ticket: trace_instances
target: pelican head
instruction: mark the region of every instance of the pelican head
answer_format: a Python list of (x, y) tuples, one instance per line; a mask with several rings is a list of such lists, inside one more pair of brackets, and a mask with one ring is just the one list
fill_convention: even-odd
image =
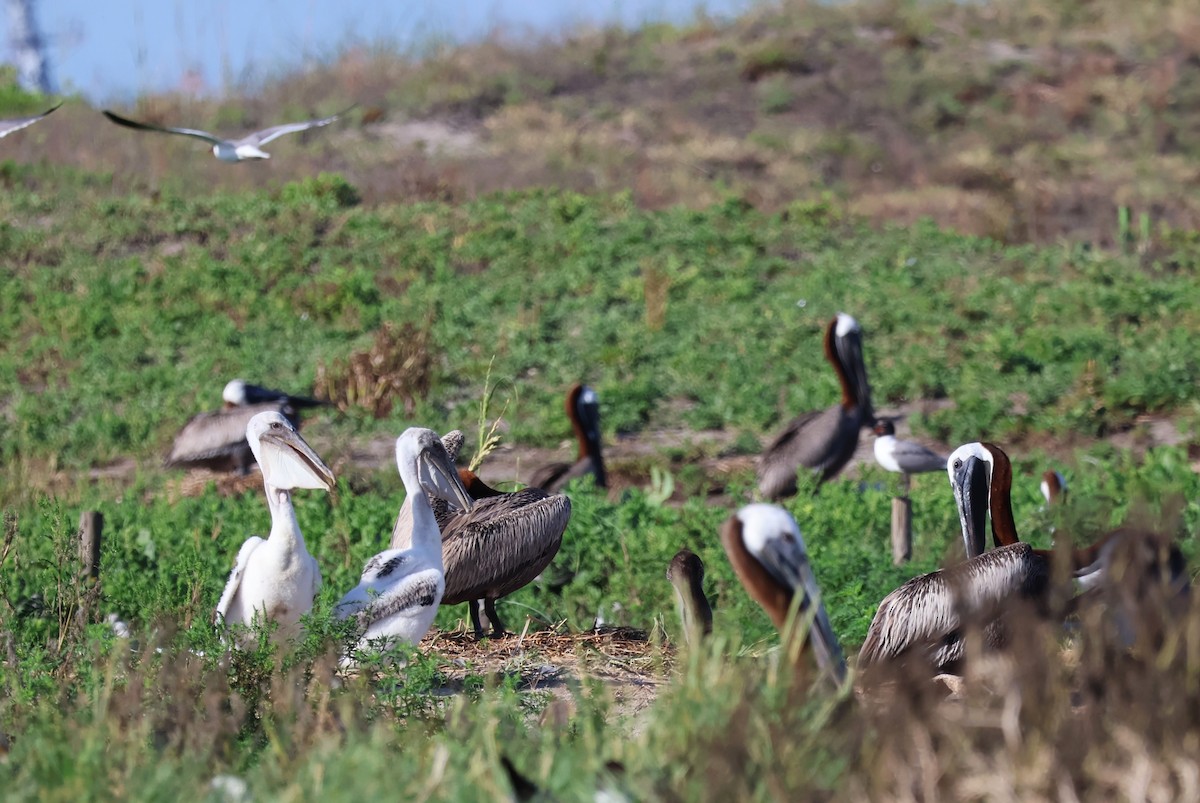
[(227, 406), (242, 406), (248, 404), (246, 384), (242, 379), (235, 379), (227, 383), (223, 391), (223, 400)]
[(853, 385), (857, 404), (865, 413), (867, 422), (874, 419), (870, 390), (863, 354), (862, 330), (856, 319), (845, 313), (839, 312), (831, 322), (828, 336), (832, 336), (832, 349), (848, 381)]
[(325, 490), (332, 490), (335, 485), (335, 479), (332, 472), (299, 434), (293, 425), (279, 412), (264, 412), (253, 416), (247, 426), (247, 440), (267, 484), (282, 491), (299, 488)]
[(839, 338), (844, 338), (853, 333), (861, 334), (861, 328), (857, 320), (848, 314), (840, 312), (836, 314), (835, 323), (835, 335)]
[(1041, 492), (1046, 500), (1047, 504), (1055, 504), (1065, 502), (1068, 490), (1067, 483), (1063, 475), (1055, 470), (1046, 470), (1043, 475), (1040, 487)]
[[(808, 632), (808, 640), (822, 669), (829, 673), (840, 683), (846, 671), (840, 646), (821, 600), (820, 591), (811, 568), (800, 529), (791, 514), (777, 505), (754, 503), (742, 507), (727, 524), (727, 528), (740, 529), (740, 536), (745, 548), (765, 570), (775, 583), (789, 591), (793, 600), (799, 599), (799, 615), (807, 617), (812, 612), (811, 625)], [(757, 599), (754, 589), (748, 588)]]
[(670, 562), (666, 574), (667, 578), (673, 585), (679, 602), (684, 626), (684, 636), (689, 643), (699, 636), (712, 633), (712, 611), (703, 591), (704, 565), (701, 559), (689, 549), (681, 549)]
[(947, 462), (947, 471), (958, 510), (967, 557), (972, 558), (982, 554), (985, 549), (986, 535), (994, 460), (992, 453), (981, 443), (975, 442), (961, 446), (950, 455)]
[(578, 385), (578, 392), (575, 396), (576, 414), (587, 438), (591, 442), (598, 445), (600, 441), (600, 418), (598, 394), (590, 387), (586, 385)]
[(469, 510), (473, 503), (460, 479), (456, 468), (440, 438), (433, 430), (413, 427), (408, 429), (397, 439), (396, 446), (397, 467), (408, 488), (411, 482), (418, 486), (429, 496), (440, 498), (458, 510)]

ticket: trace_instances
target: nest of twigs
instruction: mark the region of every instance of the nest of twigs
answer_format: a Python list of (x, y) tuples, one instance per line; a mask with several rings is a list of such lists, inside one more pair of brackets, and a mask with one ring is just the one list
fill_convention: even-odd
[(547, 630), (529, 630), (500, 639), (477, 640), (472, 633), (465, 631), (449, 631), (431, 632), (421, 643), (422, 650), (445, 658), (449, 663), (474, 672), (504, 674), (516, 672), (546, 676), (561, 672), (599, 677), (632, 675), (645, 678), (663, 674), (673, 659), (673, 651), (669, 645), (651, 640), (646, 631), (627, 627), (604, 627), (578, 633), (571, 633), (561, 627)]

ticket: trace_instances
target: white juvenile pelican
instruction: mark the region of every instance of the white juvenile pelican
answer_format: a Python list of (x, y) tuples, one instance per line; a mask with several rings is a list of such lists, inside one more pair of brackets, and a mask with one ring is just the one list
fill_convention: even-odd
[(225, 139), (201, 130), (185, 128), (167, 127), (136, 121), (123, 117), (104, 109), (103, 114), (111, 121), (119, 125), (135, 129), (188, 136), (204, 140), (212, 145), (212, 151), (218, 160), (225, 162), (237, 162), (255, 159), (269, 159), (270, 155), (261, 149), (262, 146), (284, 135), (330, 124), (350, 110), (349, 109), (329, 117), (274, 126), (234, 139)]
[(384, 638), (416, 644), (432, 624), (445, 589), (441, 534), (427, 493), (464, 510), (469, 509), (472, 503), (460, 481), (454, 464), (436, 433), (429, 429), (409, 428), (396, 441), (396, 462), (406, 493), (405, 506), (411, 516), (411, 545), (406, 548), (389, 549), (374, 556), (365, 564), (359, 584), (342, 598), (335, 609), (339, 618), (356, 617), (363, 631), (359, 646), (361, 650), (371, 640)]
[(262, 412), (252, 418), (246, 428), (247, 440), (261, 469), (273, 527), (267, 540), (254, 536), (246, 540), (239, 551), (236, 563), (216, 609), (217, 619), (227, 624), (250, 625), (256, 616), (278, 623), (274, 637), (279, 643), (297, 635), (300, 617), (309, 611), (322, 580), (316, 560), (307, 552), (291, 500), (291, 492), (298, 488), (332, 490), (335, 484), (333, 473), (306, 443), (286, 417), (278, 412)]

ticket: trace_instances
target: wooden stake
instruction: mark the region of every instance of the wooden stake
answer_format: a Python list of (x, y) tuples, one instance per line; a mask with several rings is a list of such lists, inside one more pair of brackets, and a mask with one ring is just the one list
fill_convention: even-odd
[(892, 503), (891, 536), (893, 559), (893, 563), (898, 566), (907, 562), (912, 556), (911, 500), (906, 496), (893, 498)]
[(85, 511), (81, 514), (80, 525), (80, 557), (85, 574), (94, 581), (99, 579), (103, 518), (102, 514), (96, 511)]

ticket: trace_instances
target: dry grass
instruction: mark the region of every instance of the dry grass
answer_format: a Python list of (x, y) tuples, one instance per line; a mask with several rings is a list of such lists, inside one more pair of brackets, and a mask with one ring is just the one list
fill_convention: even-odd
[(405, 324), (398, 327), (386, 322), (377, 333), (369, 351), (353, 353), (346, 361), (335, 360), (327, 366), (324, 362), (318, 364), (314, 391), (317, 396), (328, 400), (344, 413), (353, 407), (362, 408), (376, 418), (388, 417), (399, 400), (406, 414), (411, 415), (418, 401), (428, 396), (436, 359), (432, 351), (431, 324), (428, 320), (424, 326)]

